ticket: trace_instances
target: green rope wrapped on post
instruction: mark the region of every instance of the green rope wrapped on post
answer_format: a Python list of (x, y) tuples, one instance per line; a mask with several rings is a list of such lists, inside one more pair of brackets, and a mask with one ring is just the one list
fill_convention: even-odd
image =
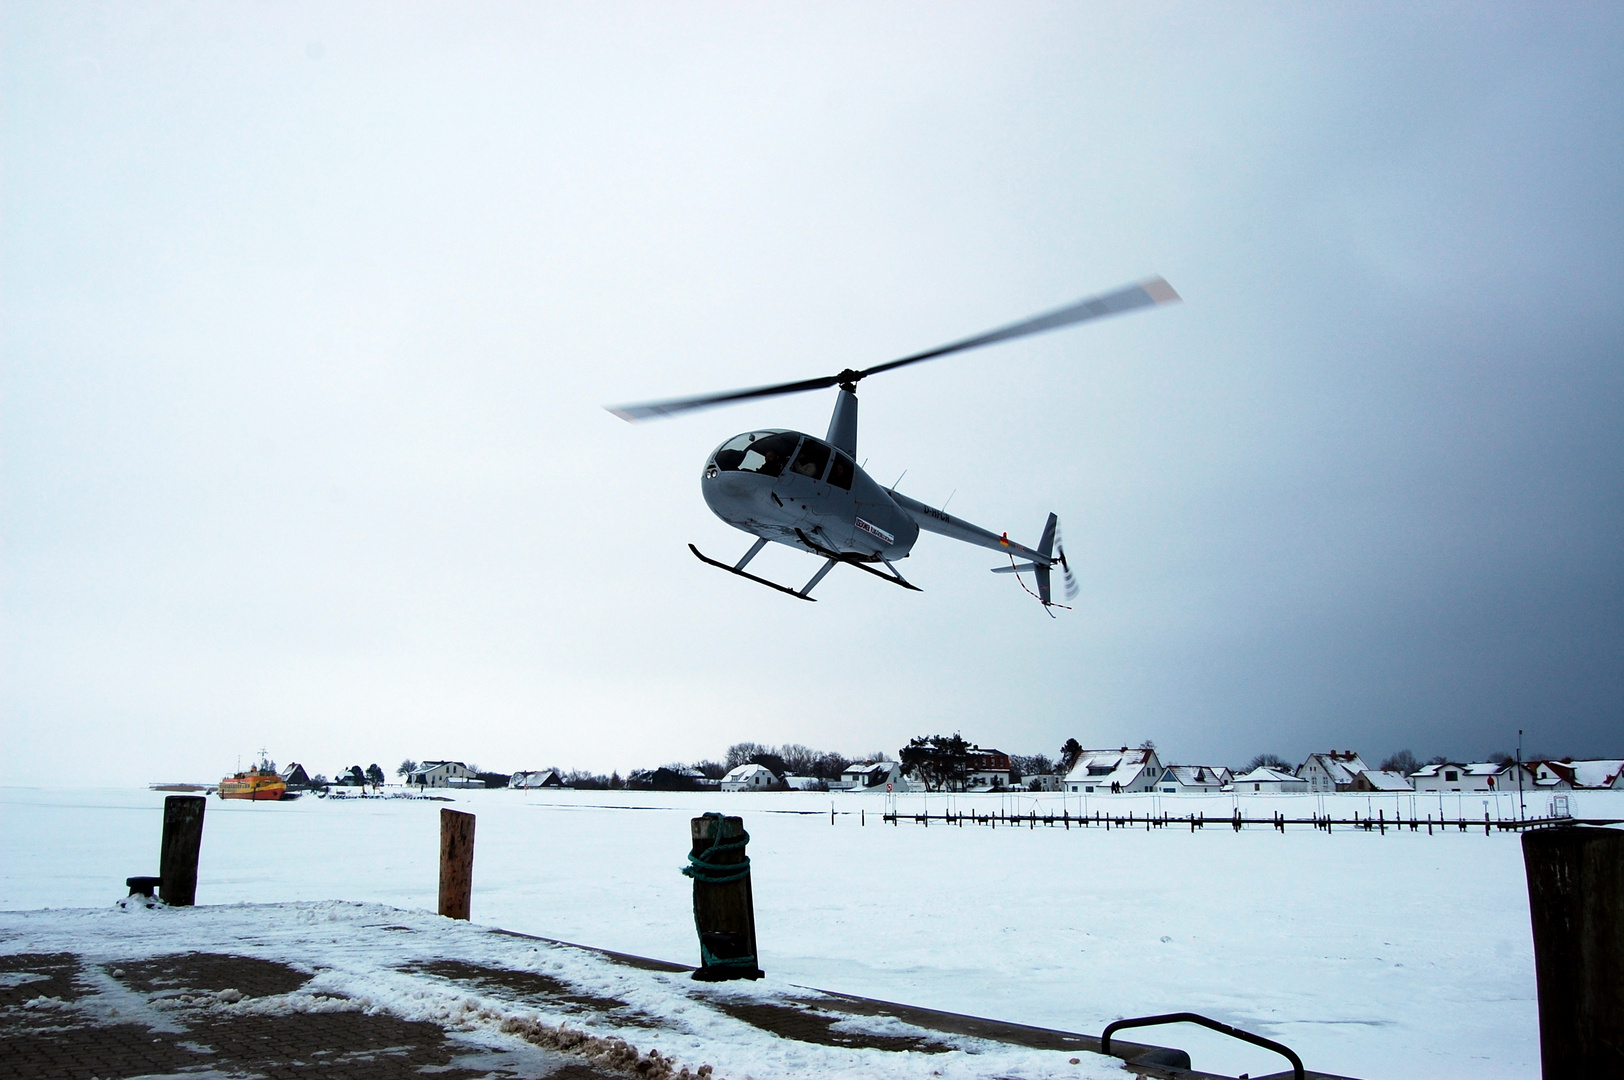
[[(701, 850), (688, 854), (688, 863), (681, 872), (696, 882), (693, 911), (700, 944), (702, 967), (695, 977), (704, 979), (705, 968), (738, 969), (739, 975), (717, 975), (723, 978), (743, 977), (760, 978), (757, 959), (753, 951), (753, 930), (746, 936), (707, 930), (700, 909), (700, 885), (719, 886), (745, 881), (750, 875), (750, 858), (743, 853), (750, 835), (741, 828), (736, 838), (724, 839), (725, 816), (720, 813), (707, 813), (694, 822), (705, 821), (710, 825), (710, 843)], [(750, 948), (741, 956), (719, 956), (712, 947), (712, 937), (718, 939), (715, 944), (731, 952), (733, 942), (749, 941)], [(754, 922), (746, 900), (746, 918)], [(722, 857), (731, 857), (729, 862), (718, 861)]]
[(750, 858), (746, 855), (741, 856), (740, 862), (719, 863), (714, 861), (714, 856), (744, 849), (749, 842), (749, 833), (742, 830), (737, 840), (726, 841), (722, 839), (724, 814), (712, 812), (701, 816), (707, 820), (714, 822), (713, 840), (711, 846), (701, 853), (688, 855), (688, 865), (681, 870), (684, 875), (707, 884), (724, 884), (742, 879), (750, 873)]

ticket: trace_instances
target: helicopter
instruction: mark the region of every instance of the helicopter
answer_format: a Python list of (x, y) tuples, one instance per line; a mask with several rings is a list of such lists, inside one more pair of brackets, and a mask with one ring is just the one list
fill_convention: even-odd
[[(1079, 592), (1060, 541), (1058, 516), (1050, 512), (1035, 549), (955, 517), (874, 481), (856, 460), (858, 407), (856, 385), (864, 378), (921, 362), (1141, 308), (1178, 302), (1181, 298), (1162, 277), (1153, 277), (1016, 323), (872, 367), (788, 383), (606, 408), (628, 422), (640, 422), (750, 400), (838, 387), (833, 413), (824, 438), (788, 429), (764, 429), (738, 434), (718, 445), (706, 459), (700, 487), (706, 503), (719, 519), (758, 538), (734, 565), (706, 556), (691, 542), (688, 547), (702, 562), (803, 600), (814, 601), (810, 593), (837, 564), (854, 567), (908, 590), (919, 591), (894, 565), (908, 556), (922, 530), (1008, 555), (1011, 565), (992, 568), (994, 573), (1033, 575), (1043, 609), (1053, 616), (1052, 576), (1053, 567), (1060, 566), (1068, 601)], [(770, 541), (818, 556), (825, 562), (799, 590), (750, 573), (745, 569)]]

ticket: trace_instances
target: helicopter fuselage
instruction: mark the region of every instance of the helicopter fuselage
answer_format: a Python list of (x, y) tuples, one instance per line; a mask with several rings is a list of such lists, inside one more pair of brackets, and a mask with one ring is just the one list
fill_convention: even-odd
[(921, 530), (912, 516), (847, 454), (814, 436), (779, 428), (743, 433), (723, 442), (706, 460), (701, 485), (706, 504), (722, 521), (752, 535), (816, 554), (831, 551), (865, 562), (890, 562), (907, 557)]

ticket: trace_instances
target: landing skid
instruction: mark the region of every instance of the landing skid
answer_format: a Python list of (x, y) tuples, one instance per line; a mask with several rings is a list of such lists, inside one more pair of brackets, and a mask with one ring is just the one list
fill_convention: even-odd
[(702, 562), (803, 600), (817, 602), (814, 598), (792, 588), (768, 580), (738, 568), (708, 557), (698, 550), (691, 542), (689, 548)]
[(693, 554), (704, 563), (803, 600), (816, 602), (808, 593), (838, 564), (849, 565), (912, 591), (921, 591), (903, 578), (890, 563), (885, 563), (891, 574), (883, 573), (866, 565), (850, 554), (837, 552), (812, 542), (800, 529), (796, 529), (796, 535), (805, 546), (825, 558), (825, 562), (803, 589), (797, 590), (774, 582), (748, 572), (743, 568), (768, 544), (765, 538), (759, 539), (737, 564), (730, 565), (706, 556), (692, 542), (688, 545)]

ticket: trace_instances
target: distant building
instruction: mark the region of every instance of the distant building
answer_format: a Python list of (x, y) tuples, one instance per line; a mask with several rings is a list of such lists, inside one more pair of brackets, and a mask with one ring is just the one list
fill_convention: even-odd
[(298, 763), (292, 763), (281, 771), (280, 776), (287, 788), (306, 788), (311, 786), (311, 781), (302, 765)]
[(1162, 794), (1217, 793), (1232, 782), (1232, 773), (1228, 768), (1199, 765), (1170, 765), (1165, 767), (1162, 777), (1155, 782), (1154, 790)]
[(779, 784), (778, 777), (768, 768), (760, 764), (749, 763), (739, 766), (728, 772), (721, 781), (721, 791), (754, 791), (769, 790)]
[(895, 786), (901, 779), (901, 763), (886, 761), (859, 762), (848, 765), (841, 775), (839, 785), (848, 790), (863, 790), (884, 786), (888, 784)]
[(1409, 780), (1401, 773), (1377, 770), (1366, 770), (1355, 776), (1352, 791), (1368, 793), (1408, 793), (1414, 790)]
[(1052, 773), (1023, 775), (1019, 786), (1031, 791), (1046, 792), (1061, 791), (1061, 777)]
[(475, 772), (461, 761), (426, 761), (408, 775), (408, 784), (421, 787), (459, 787), (482, 786)]
[(1527, 763), (1533, 777), (1533, 786), (1541, 790), (1624, 790), (1624, 760), (1609, 759), (1569, 760), (1541, 760)]
[(1070, 793), (1126, 793), (1150, 791), (1163, 776), (1164, 771), (1154, 748), (1131, 749), (1124, 747), (1117, 750), (1085, 750), (1079, 754), (1064, 781), (1064, 790)]
[(508, 787), (514, 789), (560, 788), (564, 786), (562, 779), (555, 769), (514, 772), (509, 778)]
[(1369, 769), (1358, 754), (1350, 750), (1311, 754), (1296, 771), (1297, 776), (1308, 781), (1308, 790), (1314, 792), (1353, 791), (1355, 778)]
[(966, 788), (1000, 788), (1013, 785), (1017, 774), (1009, 755), (995, 749), (985, 749), (972, 745), (966, 755)]
[(1515, 762), (1482, 762), (1472, 763), (1444, 762), (1424, 766), (1410, 775), (1416, 792), (1486, 792), (1515, 790), (1517, 785)]
[(1307, 793), (1309, 789), (1309, 781), (1289, 773), (1267, 767), (1260, 767), (1236, 776), (1233, 780), (1233, 791), (1238, 794), (1271, 793)]

